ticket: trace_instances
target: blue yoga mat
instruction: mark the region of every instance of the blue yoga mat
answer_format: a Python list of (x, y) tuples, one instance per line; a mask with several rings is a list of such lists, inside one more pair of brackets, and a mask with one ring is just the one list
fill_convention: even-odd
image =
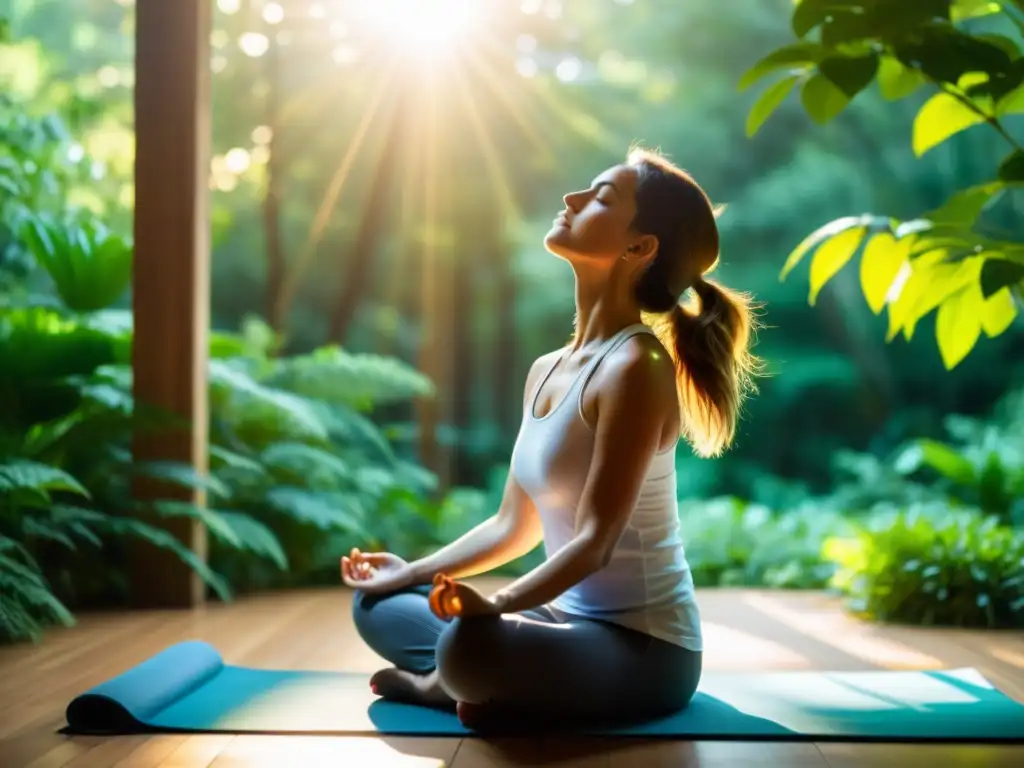
[[(705, 673), (698, 693), (685, 711), (664, 719), (620, 729), (576, 729), (578, 734), (707, 739), (889, 741), (1024, 742), (1024, 707), (998, 691), (975, 669), (940, 671)], [(196, 732), (464, 736), (470, 733), (448, 712), (380, 701), (370, 693), (366, 674), (268, 670), (227, 665), (213, 646), (192, 640), (172, 646), (139, 665), (75, 698), (66, 709), (67, 732), (82, 734), (119, 734), (163, 731)]]

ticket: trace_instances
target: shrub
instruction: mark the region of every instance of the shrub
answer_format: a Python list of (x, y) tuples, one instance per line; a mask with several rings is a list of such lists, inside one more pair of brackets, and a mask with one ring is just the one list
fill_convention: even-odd
[(999, 523), (999, 518), (972, 511), (922, 505), (905, 510), (876, 514), (852, 527), (850, 535), (830, 538), (824, 548), (825, 557), (839, 566), (831, 583), (846, 594), (850, 611), (868, 619), (916, 624), (995, 628), (1000, 627), (1024, 628), (1024, 532)]
[(680, 522), (688, 559), (696, 586), (765, 586), (781, 588), (820, 588), (826, 585), (835, 567), (821, 557), (821, 548), (826, 539), (844, 529), (845, 520), (832, 510), (811, 505), (786, 513), (775, 512), (765, 507), (729, 497), (703, 501), (685, 501), (681, 503)]

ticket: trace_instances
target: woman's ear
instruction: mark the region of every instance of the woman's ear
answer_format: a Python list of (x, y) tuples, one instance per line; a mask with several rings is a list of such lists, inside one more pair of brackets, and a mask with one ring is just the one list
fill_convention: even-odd
[(629, 247), (630, 259), (636, 261), (644, 261), (653, 257), (658, 252), (658, 241), (657, 236), (646, 234), (641, 236)]

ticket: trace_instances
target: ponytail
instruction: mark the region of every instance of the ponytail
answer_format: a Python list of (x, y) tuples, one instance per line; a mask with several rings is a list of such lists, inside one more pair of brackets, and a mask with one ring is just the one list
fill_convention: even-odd
[(754, 378), (760, 367), (760, 362), (750, 349), (755, 322), (750, 297), (699, 277), (692, 287), (697, 301), (691, 305), (676, 304), (652, 324), (652, 328), (672, 357), (676, 367), (682, 422), (682, 434), (701, 457), (718, 456), (730, 446), (734, 438), (744, 397), (755, 389)]

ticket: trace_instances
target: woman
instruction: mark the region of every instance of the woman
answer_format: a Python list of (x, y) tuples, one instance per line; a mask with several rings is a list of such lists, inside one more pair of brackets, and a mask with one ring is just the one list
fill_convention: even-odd
[[(701, 675), (702, 637), (692, 578), (679, 534), (674, 454), (681, 433), (702, 457), (718, 456), (733, 439), (742, 399), (751, 384), (757, 361), (749, 350), (752, 321), (747, 299), (702, 277), (717, 264), (719, 241), (715, 212), (707, 196), (691, 177), (657, 154), (639, 150), (598, 177), (588, 189), (564, 196), (565, 208), (544, 240), (547, 250), (570, 263), (576, 278), (576, 332), (570, 344), (535, 361), (526, 380), (523, 418), (500, 508), (493, 517), (429, 557), (409, 564), (393, 554), (353, 552), (341, 562), (343, 583), (355, 588), (354, 621), (363, 640), (393, 666), (374, 675), (370, 686), (385, 699), (456, 709), (462, 722), (473, 728), (517, 718), (564, 721), (614, 722), (662, 716), (687, 706)], [(547, 557), (542, 565), (490, 596), (458, 580), (494, 569), (529, 552), (543, 540)], [(688, 288), (698, 300), (696, 309), (678, 303)]]

